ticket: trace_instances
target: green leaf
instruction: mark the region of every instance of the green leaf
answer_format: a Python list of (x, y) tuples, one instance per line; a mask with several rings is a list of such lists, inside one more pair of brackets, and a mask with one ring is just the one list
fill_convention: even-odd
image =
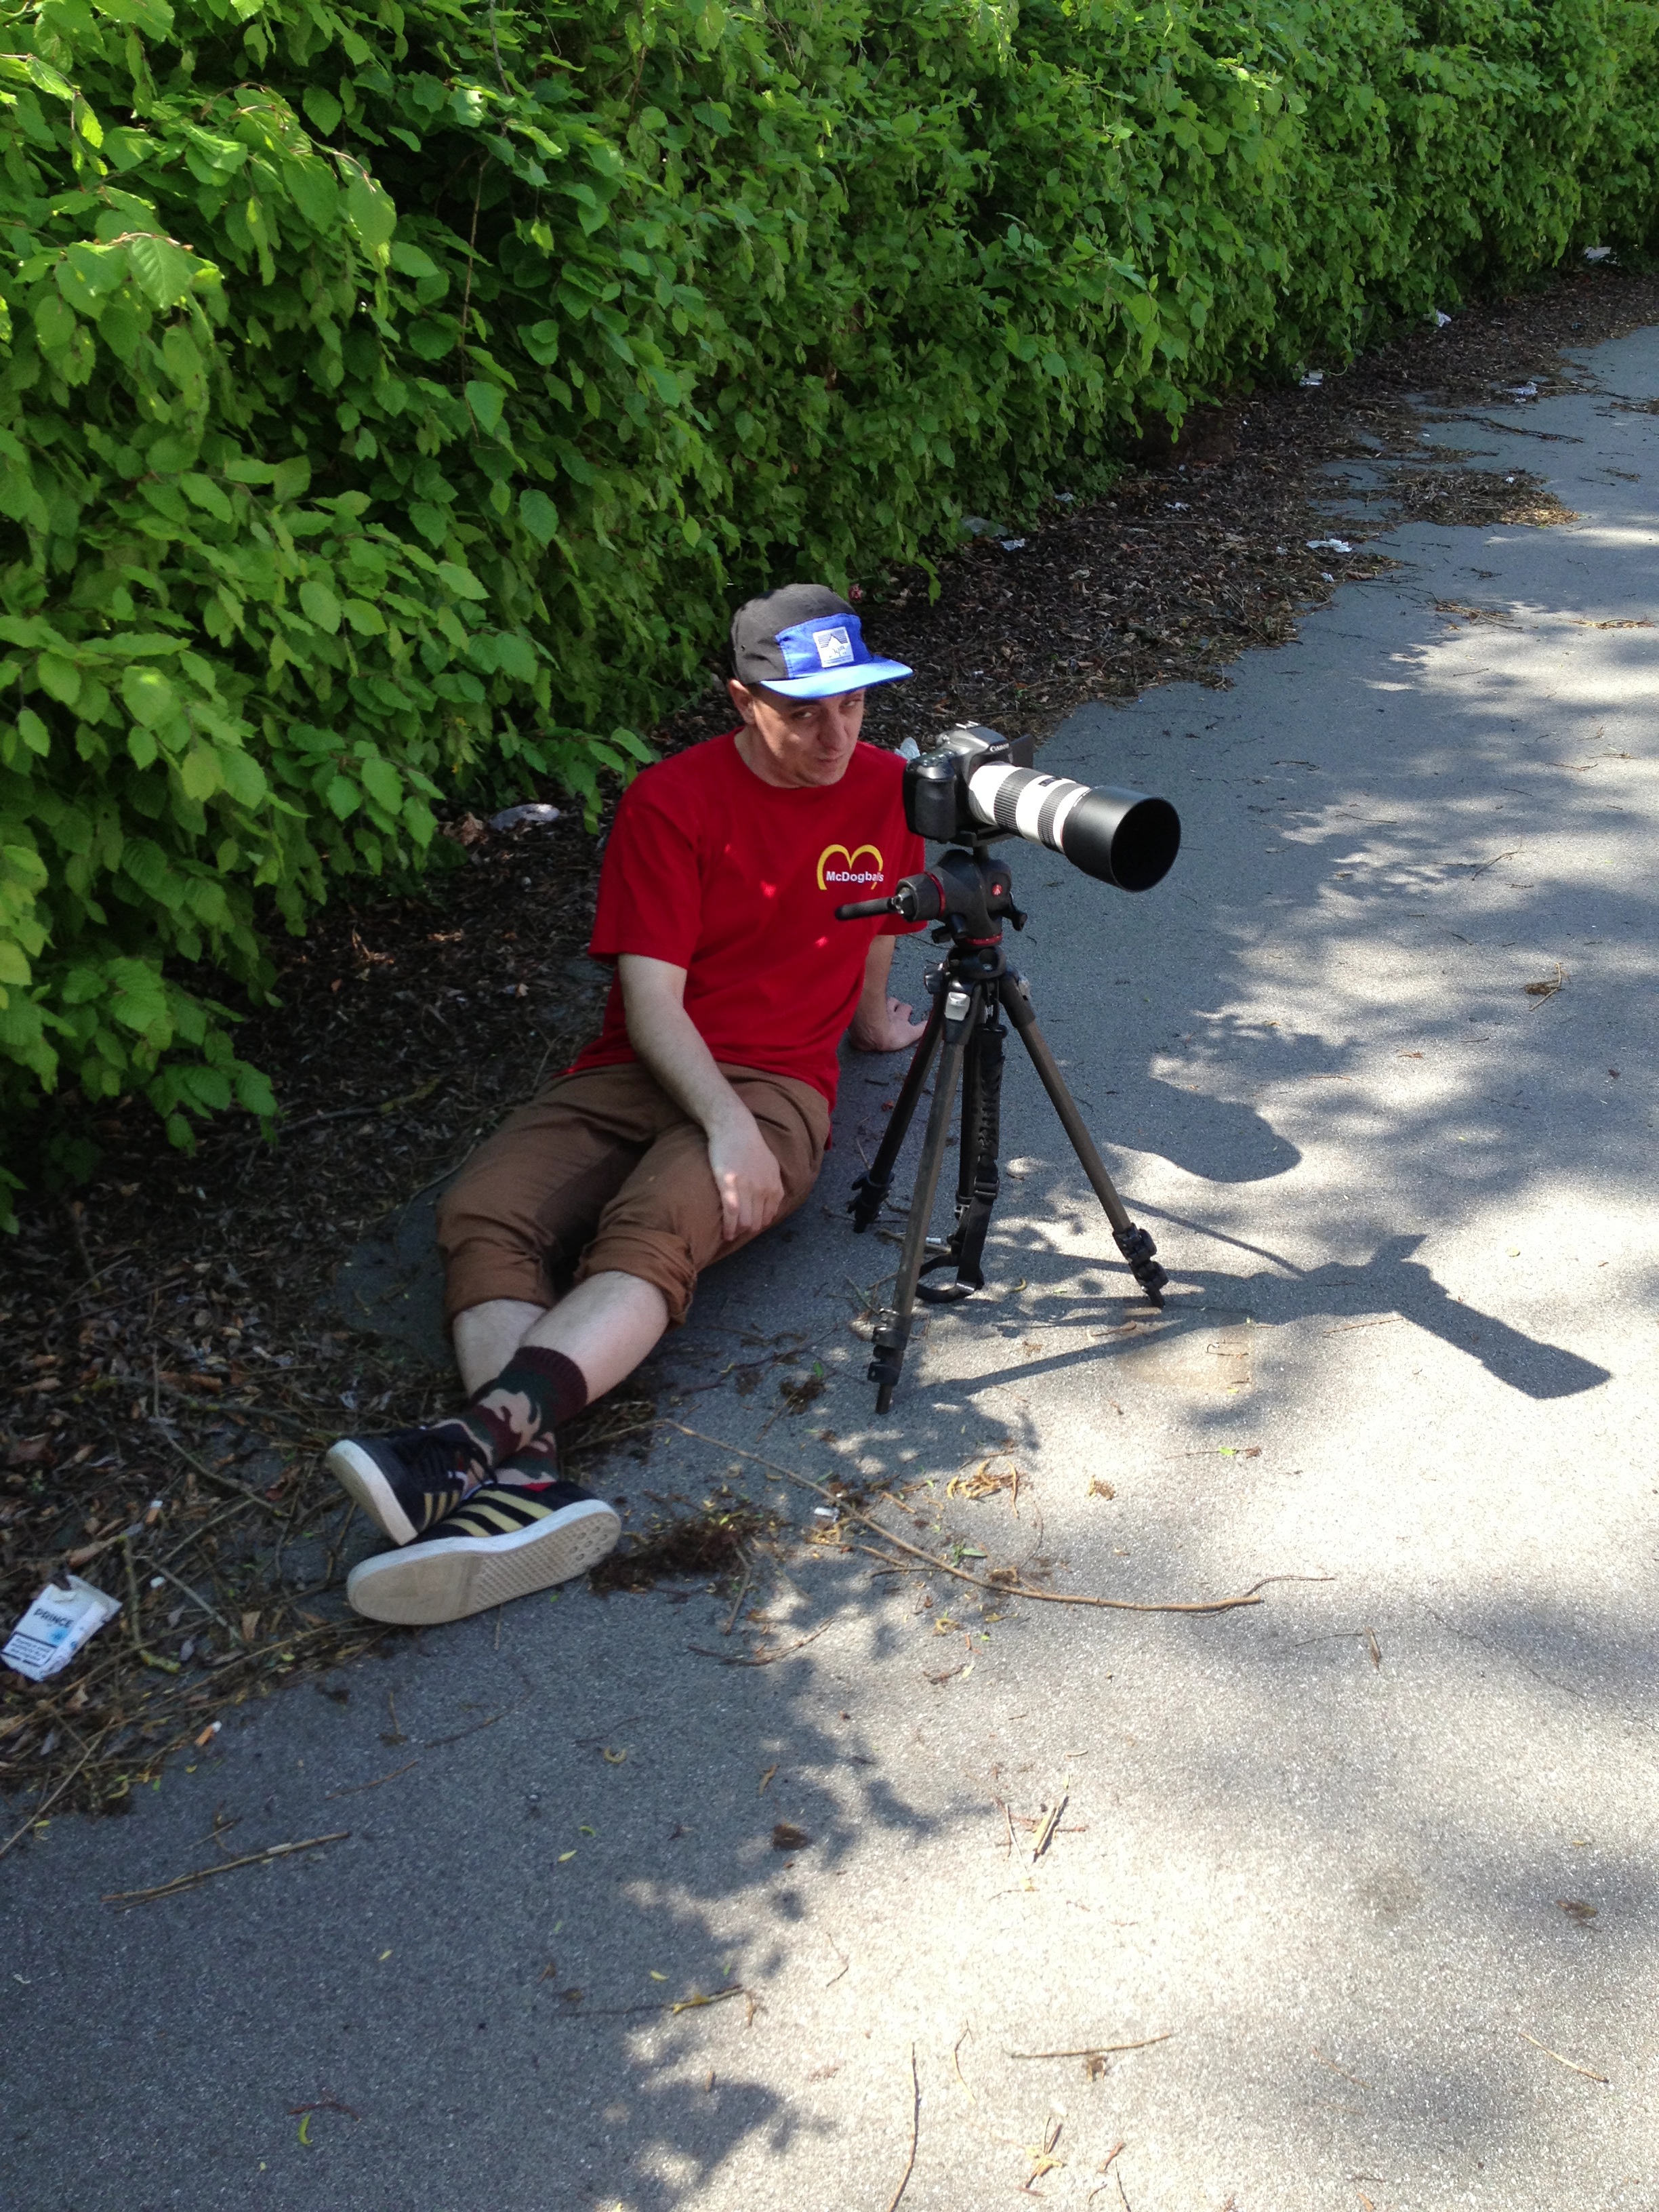
[(501, 421), (503, 408), (503, 395), (499, 386), (472, 380), (465, 386), (465, 397), (475, 421), (486, 435), (493, 434)]
[(520, 494), (519, 514), (526, 529), (544, 546), (551, 543), (559, 527), (558, 513), (552, 501), (538, 489), (527, 489)]
[(118, 653), (133, 659), (167, 658), (179, 653), (182, 643), (178, 637), (160, 632), (120, 631), (101, 641), (112, 654)]
[(222, 742), (216, 749), (223, 787), (236, 803), (251, 809), (259, 806), (267, 797), (269, 787), (265, 774), (257, 761), (240, 748)]
[(49, 757), (51, 750), (50, 735), (46, 724), (32, 709), (24, 708), (17, 716), (17, 729), (27, 748), (39, 757), (44, 758)]
[(434, 277), (441, 274), (438, 264), (420, 248), (407, 241), (395, 240), (390, 249), (390, 264), (398, 273), (416, 279)]
[(336, 178), (320, 158), (292, 157), (283, 164), (283, 174), (293, 203), (315, 230), (327, 232), (337, 227), (339, 194)]
[(337, 775), (328, 783), (325, 794), (326, 804), (336, 817), (343, 821), (360, 808), (362, 801), (358, 787), (342, 775)]
[(97, 11), (113, 21), (134, 25), (153, 39), (165, 39), (173, 27), (173, 11), (167, 0), (91, 0)]
[(57, 653), (43, 653), (38, 659), (35, 666), (36, 681), (51, 696), (64, 705), (72, 707), (80, 695), (82, 684), (81, 672), (74, 662)]
[(27, 76), (35, 86), (54, 97), (66, 100), (73, 100), (76, 89), (61, 74), (32, 52), (24, 58)]
[(388, 196), (353, 161), (346, 168), (346, 211), (348, 223), (362, 245), (372, 252), (383, 251), (391, 241), (397, 222), (396, 210)]
[(368, 636), (380, 636), (386, 634), (386, 623), (379, 608), (370, 602), (356, 598), (349, 598), (343, 604), (343, 615), (357, 635)]
[(301, 94), (301, 103), (307, 117), (319, 134), (325, 137), (331, 136), (344, 112), (339, 100), (321, 86), (307, 83)]
[(109, 1006), (112, 1018), (131, 1030), (144, 1032), (167, 1023), (166, 992), (158, 971), (134, 959), (121, 959), (112, 963), (112, 979), (117, 986)]
[(489, 597), (486, 589), (468, 568), (453, 562), (444, 561), (438, 563), (438, 575), (456, 597), (471, 601), (483, 601)]
[(51, 352), (61, 350), (69, 344), (78, 327), (77, 319), (57, 290), (44, 295), (35, 307), (33, 319), (36, 333), (43, 349)]
[(55, 273), (57, 284), (66, 301), (85, 313), (96, 313), (100, 301), (120, 286), (127, 276), (127, 258), (125, 246), (76, 240), (67, 247)]
[(428, 362), (441, 362), (456, 349), (456, 327), (453, 323), (428, 318), (410, 325), (405, 333), (406, 341), (411, 350), (420, 358)]
[(331, 635), (339, 629), (342, 616), (340, 603), (332, 592), (321, 582), (313, 579), (308, 579), (301, 584), (298, 595), (301, 606), (307, 618)]
[(143, 293), (158, 309), (173, 307), (190, 295), (195, 267), (190, 257), (167, 238), (150, 234), (131, 239), (127, 246), (128, 262)]
[(0, 641), (27, 648), (63, 647), (66, 642), (52, 624), (39, 617), (9, 615), (0, 617)]
[(62, 1002), (68, 1006), (94, 1002), (104, 994), (105, 978), (97, 968), (78, 967), (70, 969), (61, 987)]
[(492, 640), (497, 667), (502, 673), (517, 681), (528, 683), (534, 682), (538, 668), (536, 655), (528, 640), (515, 632), (501, 632)]
[(402, 781), (392, 764), (380, 757), (374, 757), (362, 763), (360, 770), (362, 785), (371, 797), (387, 812), (395, 813), (402, 804), (403, 793)]
[(232, 1094), (229, 1080), (220, 1070), (210, 1066), (191, 1066), (180, 1070), (181, 1080), (193, 1104), (203, 1111), (222, 1110), (230, 1104)]
[(197, 506), (222, 521), (228, 523), (234, 520), (231, 504), (219, 487), (208, 477), (198, 473), (185, 473), (179, 479), (181, 491)]
[(148, 455), (151, 476), (173, 473), (183, 470), (195, 456), (195, 442), (179, 436), (164, 434), (150, 446)]
[(120, 687), (123, 702), (134, 720), (145, 729), (154, 730), (179, 714), (179, 697), (170, 680), (156, 668), (130, 665), (123, 671)]
[(259, 1070), (238, 1060), (233, 1066), (231, 1075), (238, 1105), (249, 1113), (266, 1119), (277, 1112), (277, 1103), (268, 1079)]
[(186, 797), (198, 802), (214, 795), (222, 787), (217, 756), (210, 747), (195, 744), (188, 749), (179, 763), (180, 781)]
[(15, 883), (29, 892), (37, 892), (46, 889), (49, 879), (47, 869), (38, 854), (28, 846), (13, 843), (0, 848), (0, 873), (9, 874)]
[(283, 460), (274, 468), (270, 480), (273, 497), (280, 502), (289, 503), (302, 497), (309, 487), (311, 477), (311, 465), (305, 458), (295, 456)]

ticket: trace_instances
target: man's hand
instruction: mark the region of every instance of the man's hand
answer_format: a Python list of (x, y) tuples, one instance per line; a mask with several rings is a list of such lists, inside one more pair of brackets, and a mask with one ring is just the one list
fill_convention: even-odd
[(860, 1000), (848, 1032), (848, 1040), (855, 1049), (877, 1054), (907, 1049), (920, 1038), (924, 1024), (914, 1021), (911, 1006), (889, 996), (887, 987), (896, 941), (890, 935), (877, 935), (869, 946)]
[(622, 955), (618, 965), (630, 1043), (653, 1075), (706, 1133), (709, 1163), (721, 1206), (723, 1240), (757, 1234), (775, 1218), (784, 1198), (781, 1172), (753, 1116), (718, 1068), (703, 1040), (683, 1006), (686, 970), (644, 956)]
[(775, 1218), (784, 1197), (781, 1170), (752, 1115), (733, 1095), (732, 1111), (723, 1115), (708, 1133), (708, 1157), (722, 1211), (722, 1237), (726, 1241), (758, 1233)]
[(854, 1049), (872, 1054), (885, 1054), (908, 1048), (919, 1040), (926, 1023), (916, 1019), (909, 1005), (884, 995), (878, 1007), (868, 1007), (862, 1002), (848, 1030), (848, 1041)]

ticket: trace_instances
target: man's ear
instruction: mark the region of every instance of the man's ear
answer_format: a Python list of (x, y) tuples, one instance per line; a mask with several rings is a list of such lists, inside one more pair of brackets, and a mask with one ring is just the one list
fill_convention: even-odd
[(727, 680), (726, 689), (744, 725), (752, 725), (756, 720), (754, 697), (750, 689), (738, 679), (733, 678)]

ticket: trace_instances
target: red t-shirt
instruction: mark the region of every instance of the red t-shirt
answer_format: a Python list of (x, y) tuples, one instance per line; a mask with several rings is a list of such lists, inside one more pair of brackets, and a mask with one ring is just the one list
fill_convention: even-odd
[[(622, 953), (651, 957), (687, 970), (684, 1006), (715, 1059), (805, 1079), (835, 1103), (838, 1047), (860, 999), (867, 951), (876, 935), (904, 933), (908, 927), (891, 915), (842, 923), (833, 917), (836, 904), (890, 895), (899, 878), (924, 866), (923, 842), (907, 828), (902, 802), (902, 762), (861, 741), (839, 782), (826, 787), (781, 788), (766, 783), (741, 760), (732, 732), (644, 769), (623, 796), (604, 858), (590, 953), (612, 963)], [(632, 1061), (619, 984), (613, 981), (600, 1036), (572, 1064), (578, 1070)]]

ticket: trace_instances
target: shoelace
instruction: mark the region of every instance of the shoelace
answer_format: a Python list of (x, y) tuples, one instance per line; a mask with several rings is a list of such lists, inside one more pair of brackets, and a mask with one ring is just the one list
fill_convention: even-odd
[(457, 1446), (430, 1429), (413, 1429), (394, 1434), (388, 1441), (402, 1462), (425, 1488), (436, 1489), (461, 1486), (466, 1480), (465, 1470), (457, 1467)]

